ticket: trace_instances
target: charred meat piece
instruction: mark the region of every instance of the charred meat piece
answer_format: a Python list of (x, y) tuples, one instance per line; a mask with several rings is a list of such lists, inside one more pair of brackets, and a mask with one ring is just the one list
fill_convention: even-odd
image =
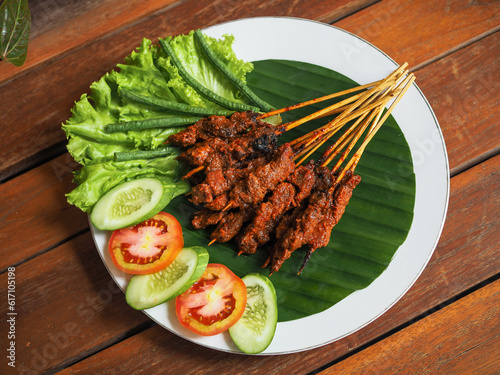
[(205, 180), (201, 183), (195, 186), (191, 190), (192, 194), (190, 200), (195, 204), (199, 205), (205, 203), (209, 203), (213, 201), (215, 197), (224, 193), (229, 189), (229, 184), (224, 175), (222, 169), (217, 169), (207, 173)]
[(257, 247), (261, 246), (269, 241), (270, 237), (283, 213), (287, 211), (293, 204), (296, 191), (292, 184), (285, 182), (281, 182), (273, 192), (269, 200), (260, 204), (251, 223), (243, 229), (237, 239), (238, 246), (241, 253), (251, 254), (256, 252)]
[(249, 221), (253, 216), (254, 212), (252, 208), (247, 208), (240, 210), (232, 211), (222, 217), (222, 218), (219, 222), (217, 227), (212, 234), (211, 237), (214, 240), (221, 243), (227, 242), (236, 236), (240, 230), (243, 226), (245, 222)]
[(315, 190), (309, 199), (308, 204), (304, 210), (299, 214), (293, 223), (283, 234), (272, 250), (269, 261), (271, 270), (271, 274), (279, 270), (284, 261), (289, 258), (294, 251), (305, 245), (310, 246), (306, 258), (299, 272), (301, 271), (309, 259), (312, 253), (318, 248), (326, 246), (330, 239), (331, 231), (340, 219), (352, 194), (352, 191), (360, 181), (360, 177), (350, 173), (339, 185), (336, 189), (320, 190)]
[[(225, 169), (218, 169), (212, 170), (207, 173), (204, 181), (196, 185), (192, 189), (191, 200), (195, 205), (208, 204), (207, 207), (213, 210), (222, 210), (227, 204), (229, 200), (226, 193), (233, 187), (236, 182), (240, 180), (260, 166), (264, 165), (268, 161), (265, 155), (260, 157), (253, 159), (243, 163), (235, 163), (232, 167)], [(224, 202), (221, 207), (220, 205), (223, 200)], [(225, 195), (225, 197), (221, 197), (221, 195)]]
[(218, 196), (217, 196), (210, 202), (205, 204), (205, 208), (216, 211), (223, 211), (225, 208), (229, 203), (229, 198), (227, 194), (222, 194)]
[(238, 135), (229, 139), (219, 138), (215, 137), (195, 144), (179, 155), (178, 159), (181, 160), (194, 167), (204, 166), (210, 169), (214, 169), (216, 165), (211, 165), (216, 160), (223, 160), (223, 164), (229, 167), (235, 162), (250, 159), (269, 152), (275, 148), (278, 139), (275, 133), (276, 129), (271, 125), (260, 121), (249, 131)]
[(316, 177), (315, 164), (312, 160), (304, 166), (297, 167), (292, 174), (290, 174), (287, 180), (289, 182), (295, 186), (297, 190), (297, 193), (294, 199), (296, 205), (301, 202), (310, 195), (312, 190), (316, 183)]
[(274, 189), (279, 183), (283, 181), (294, 171), (295, 165), (293, 159), (293, 151), (289, 144), (284, 144), (276, 150), (271, 161), (265, 165), (258, 168), (244, 179), (237, 182), (229, 193), (230, 203), (233, 208), (239, 207), (241, 208), (260, 203), (268, 192)]
[(191, 146), (200, 141), (203, 141), (214, 137), (223, 138), (230, 138), (243, 131), (253, 126), (257, 120), (258, 114), (250, 111), (244, 112), (235, 112), (229, 119), (223, 116), (212, 116), (202, 119), (185, 129), (169, 137), (168, 142), (174, 145), (185, 147)]
[(219, 150), (223, 149), (227, 146), (227, 142), (222, 139), (218, 138), (212, 138), (198, 143), (194, 146), (189, 148), (178, 156), (177, 159), (182, 161), (192, 166), (202, 166), (209, 165), (215, 154), (219, 154)]
[(203, 229), (209, 226), (217, 225), (222, 218), (227, 214), (227, 212), (221, 211), (214, 211), (207, 209), (203, 209), (195, 214), (193, 219), (192, 224), (195, 229)]

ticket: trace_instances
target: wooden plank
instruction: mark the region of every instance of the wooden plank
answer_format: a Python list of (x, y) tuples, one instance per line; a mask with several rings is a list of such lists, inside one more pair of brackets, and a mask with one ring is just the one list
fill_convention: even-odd
[(133, 372), (141, 370), (156, 373), (161, 369), (188, 374), (203, 373), (214, 374), (218, 371), (235, 373), (304, 374), (329, 363), (340, 357), (430, 310), (497, 273), (500, 268), (500, 260), (496, 257), (498, 238), (495, 213), (499, 210), (498, 190), (494, 196), (490, 195), (497, 183), (496, 172), (499, 156), (455, 177), (452, 181), (452, 195), (450, 203), (450, 215), (439, 245), (430, 263), (418, 281), (400, 301), (379, 319), (346, 338), (320, 348), (301, 353), (272, 357), (257, 357), (226, 354), (204, 348), (178, 338), (158, 327), (153, 327), (69, 367), (65, 374), (92, 372), (101, 373), (112, 367), (118, 373), (125, 371)]
[[(92, 0), (83, 2), (76, 0), (65, 1), (57, 0), (43, 0), (31, 3), (32, 25), (27, 59), (23, 67), (16, 67), (0, 62), (0, 84), (40, 65), (94, 40), (154, 14), (163, 14), (171, 11), (171, 7), (176, 6), (181, 0), (136, 0), (124, 2), (117, 0)], [(250, 17), (257, 7), (259, 14), (292, 16), (310, 18), (330, 23), (367, 6), (377, 0), (359, 0), (355, 1), (335, 0), (326, 4), (324, 0), (314, 0), (307, 3), (301, 2), (277, 0), (267, 2), (263, 5), (255, 1), (242, 2), (233, 0), (213, 1), (216, 12), (210, 17), (215, 20), (222, 16), (223, 20), (242, 17), (242, 11), (246, 12)]]
[(4, 81), (9, 80), (24, 72), (82, 45), (124, 26), (137, 21), (161, 9), (170, 6), (180, 0), (134, 0), (125, 2), (118, 0), (96, 0), (84, 1), (72, 0), (68, 1), (54, 0), (44, 0), (29, 3), (32, 16), (32, 26), (26, 62), (21, 68), (0, 61), (0, 85)]
[(497, 33), (463, 50), (459, 51), (416, 72), (417, 83), (424, 93), (435, 112), (442, 129), (448, 152), (452, 175), (492, 152), (498, 153), (498, 148), (500, 144), (500, 133), (497, 126), (500, 122), (500, 55), (497, 50), (500, 43), (500, 33)]
[[(49, 160), (54, 154), (54, 148), (61, 153), (65, 139), (59, 125), (70, 116), (70, 109), (83, 93), (89, 91), (89, 85), (111, 69), (140, 44), (143, 37), (155, 40), (160, 36), (177, 34), (225, 21), (249, 16), (278, 15), (303, 16), (305, 8), (311, 18), (320, 17), (324, 11), (323, 3), (317, 0), (315, 7), (289, 7), (289, 0), (270, 2), (268, 6), (257, 6), (259, 2), (220, 1), (214, 2), (208, 0), (200, 1), (184, 1), (176, 6), (145, 19), (117, 32), (65, 54), (42, 67), (29, 70), (19, 77), (0, 85), (0, 113), (2, 113), (2, 132), (7, 135), (0, 140), (0, 181), (33, 164)], [(365, 5), (368, 0), (358, 0), (359, 7)], [(345, 4), (347, 0), (339, 0), (339, 5)], [(351, 6), (345, 8), (345, 12), (353, 10)]]
[[(479, 111), (464, 111), (460, 109), (466, 93), (474, 93), (478, 82), (490, 82), (494, 86), (500, 64), (495, 64), (496, 59), (495, 46), (500, 35), (494, 35), (468, 48), (451, 55), (418, 71), (419, 83), (434, 109), (442, 128), (447, 146), (451, 168), (456, 168), (469, 160), (480, 156), (500, 142), (493, 126), (499, 122), (499, 89), (489, 93), (490, 84), (484, 88), (489, 94), (480, 90), (476, 101)], [(64, 195), (73, 189), (70, 171), (78, 167), (67, 153), (66, 154), (11, 180), (0, 186), (0, 216), (4, 224), (0, 231), (0, 236), (6, 241), (8, 249), (18, 249), (14, 251), (7, 251), (0, 264), (0, 269), (18, 262), (71, 236), (87, 227), (85, 215), (67, 204)], [(34, 228), (33, 235), (38, 241), (33, 241), (29, 238), (23, 238), (20, 243), (17, 235), (26, 227)], [(32, 209), (35, 199), (37, 203), (37, 212), (33, 216)], [(461, 72), (455, 77), (461, 77), (465, 80), (451, 78), (454, 71)], [(446, 86), (446, 96), (441, 95), (442, 85)], [(421, 143), (426, 147), (425, 152), (432, 152), (431, 146)], [(478, 140), (473, 143), (466, 140), (472, 138)], [(32, 198), (41, 194), (42, 198)], [(28, 142), (37, 142), (30, 138)], [(11, 147), (8, 143), (3, 147)], [(441, 76), (449, 78), (444, 80)]]
[[(33, 164), (49, 160), (55, 147), (61, 152), (65, 139), (59, 125), (70, 116), (69, 110), (82, 93), (87, 92), (90, 83), (100, 78), (105, 72), (110, 70), (137, 46), (143, 37), (156, 38), (160, 35), (170, 35), (189, 31), (194, 28), (207, 26), (214, 23), (246, 16), (257, 16), (270, 14), (304, 16), (296, 9), (291, 14), (286, 6), (287, 2), (274, 2), (268, 7), (251, 7), (252, 3), (237, 2), (237, 6), (232, 7), (226, 2), (212, 2), (206, 0), (183, 2), (167, 12), (152, 16), (127, 28), (74, 51), (39, 69), (30, 70), (17, 79), (5, 83), (0, 91), (0, 113), (2, 113), (2, 128), (4, 136), (0, 142), (0, 181)], [(311, 18), (320, 17), (325, 11), (319, 4), (308, 13)], [(418, 35), (417, 39), (423, 44), (430, 43), (435, 39), (426, 40), (427, 34)], [(448, 25), (455, 21), (454, 17), (443, 15), (442, 23)], [(410, 60), (419, 53), (417, 48), (415, 53), (410, 50), (406, 51)], [(411, 2), (416, 3), (425, 8), (421, 2)], [(406, 32), (405, 28), (398, 33)], [(357, 14), (349, 18), (357, 18)], [(463, 96), (462, 91), (457, 92)]]
[(320, 375), (341, 374), (347, 373), (352, 375), (361, 374), (389, 373), (393, 374), (404, 373), (434, 373), (449, 374), (456, 373), (479, 374), (498, 374), (500, 367), (500, 308), (500, 281), (497, 280), (460, 300), (405, 329), (319, 373)]
[[(14, 373), (40, 374), (45, 373), (51, 369), (73, 362), (75, 357), (85, 356), (88, 352), (110, 344), (128, 335), (130, 331), (151, 323), (143, 313), (130, 309), (126, 303), (122, 292), (116, 285), (107, 272), (93, 244), (89, 233), (25, 263), (15, 268), (15, 310), (16, 315), (15, 335), (16, 367)], [(5, 320), (8, 314), (7, 292), (0, 295), (0, 310)], [(9, 273), (5, 272), (0, 277), (0, 285), (6, 286)], [(6, 371), (7, 366), (2, 366), (2, 371)]]
[(0, 185), (0, 220), (2, 224), (0, 231), (0, 238), (2, 242), (3, 255), (0, 261), (0, 270), (20, 262), (56, 245), (88, 227), (87, 217), (83, 212), (67, 203), (65, 195), (73, 189), (72, 172), (77, 165), (69, 154), (65, 154), (31, 171)]
[(500, 3), (483, 1), (447, 0), (432, 1), (420, 0), (411, 1), (399, 0), (391, 0), (379, 2), (359, 12), (353, 17), (348, 17), (339, 21), (334, 25), (351, 32), (372, 43), (401, 64), (406, 61), (413, 67), (432, 61), (453, 51), (475, 40), (490, 34), (499, 29), (500, 21)]
[[(382, 317), (353, 335), (341, 340), (338, 344), (352, 350), (415, 318), (433, 308), (439, 308), (442, 303), (452, 298), (497, 274), (500, 267), (500, 259), (496, 255), (500, 238), (495, 212), (500, 209), (497, 172), (500, 161), (500, 156), (496, 156), (477, 166), (452, 178), (451, 183), (451, 192), (447, 218), (439, 243), (428, 265), (422, 274), (406, 295)], [(332, 360), (341, 356), (332, 353)]]

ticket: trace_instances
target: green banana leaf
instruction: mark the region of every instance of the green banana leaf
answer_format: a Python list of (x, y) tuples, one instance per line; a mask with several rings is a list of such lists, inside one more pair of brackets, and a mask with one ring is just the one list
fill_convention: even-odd
[[(406, 238), (412, 222), (415, 197), (415, 179), (410, 151), (403, 134), (394, 118), (390, 116), (366, 149), (355, 171), (362, 177), (361, 183), (357, 186), (342, 218), (333, 230), (329, 245), (316, 251), (301, 274), (297, 274), (306, 252), (306, 248), (297, 250), (271, 278), (277, 293), (279, 313), (279, 321), (289, 321), (320, 312), (332, 306), (355, 291), (367, 287), (385, 270), (398, 248)], [(317, 66), (300, 62), (279, 60), (254, 61), (255, 70), (247, 76), (248, 85), (263, 99), (279, 108), (356, 86), (355, 82), (336, 72)], [(210, 254), (210, 262), (224, 264), (241, 277), (250, 272), (260, 272), (267, 275), (270, 270), (260, 268), (267, 256), (265, 247), (253, 255), (237, 256), (236, 245), (232, 242), (224, 244), (216, 243), (207, 248)], [(202, 245), (206, 247), (210, 239), (210, 230), (193, 230), (190, 222), (197, 209), (184, 197), (178, 197), (165, 209), (176, 216), (183, 226), (186, 246)], [(326, 123), (327, 119), (321, 119), (287, 132), (279, 141), (286, 142)], [(287, 113), (283, 117), (285, 122), (302, 117), (333, 102), (327, 102)], [(312, 156), (316, 160), (322, 151)]]

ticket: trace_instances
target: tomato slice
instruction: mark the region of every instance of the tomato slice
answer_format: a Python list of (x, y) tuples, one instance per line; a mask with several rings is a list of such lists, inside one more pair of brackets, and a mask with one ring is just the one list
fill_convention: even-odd
[(165, 212), (160, 212), (152, 218), (133, 226), (114, 231), (109, 242), (109, 248), (112, 260), (119, 269), (127, 273), (134, 274), (148, 274), (157, 272), (169, 266), (177, 257), (181, 251), (184, 244), (181, 225), (173, 216)]
[(188, 290), (176, 298), (176, 310), (177, 316), (182, 325), (194, 332), (200, 335), (207, 336), (212, 336), (227, 330), (240, 319), (245, 309), (247, 298), (246, 287), (243, 281), (224, 265), (212, 263), (208, 265), (205, 271), (199, 280), (192, 285)]

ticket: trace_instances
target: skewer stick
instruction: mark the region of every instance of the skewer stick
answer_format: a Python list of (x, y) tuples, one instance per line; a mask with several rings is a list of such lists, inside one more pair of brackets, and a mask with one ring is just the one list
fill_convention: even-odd
[[(408, 65), (409, 64), (405, 62), (389, 75), (385, 78), (368, 84), (362, 85), (318, 98), (313, 99), (305, 102), (293, 105), (269, 112), (261, 115), (256, 118), (261, 119), (286, 112), (291, 110), (300, 108), (330, 99), (366, 89), (371, 88), (369, 91), (371, 91), (378, 87), (378, 91), (383, 90), (385, 85), (399, 78)], [(323, 110), (316, 112), (320, 116), (324, 116), (328, 115), (328, 111)], [(358, 94), (353, 97), (346, 99), (346, 104), (354, 100), (353, 98), (358, 98), (362, 94)], [(328, 107), (333, 112), (339, 103), (335, 103), (334, 108)], [(302, 121), (301, 123), (295, 126), (297, 126), (303, 123)]]
[[(318, 118), (324, 117), (339, 108), (343, 106), (352, 102), (352, 98), (349, 98), (325, 108), (306, 116), (302, 118), (288, 123), (283, 125), (284, 131), (287, 131), (299, 126), (306, 122), (311, 121)], [(364, 95), (358, 93), (354, 98), (358, 99)], [(353, 106), (351, 105), (347, 110)]]
[[(384, 90), (390, 89), (387, 92), (394, 86), (394, 79), (398, 80), (400, 76), (406, 72), (405, 69), (407, 64), (405, 63), (397, 69), (390, 75), (373, 88), (360, 95), (359, 99), (351, 105), (337, 117), (324, 127), (340, 122), (343, 120), (358, 107), (363, 108), (366, 110), (370, 110), (376, 107), (376, 104), (368, 105), (366, 104), (373, 100), (372, 95), (378, 96), (379, 93), (384, 93)], [(285, 131), (289, 130), (304, 123), (313, 119), (321, 117), (327, 113), (328, 113), (342, 102), (335, 105), (323, 109), (301, 119), (284, 125)], [(380, 103), (380, 100), (383, 100), (386, 95), (382, 94), (381, 98), (375, 103)], [(362, 113), (357, 111), (354, 117), (350, 118), (351, 119), (357, 117)], [(296, 143), (300, 142), (304, 136), (296, 140)], [(294, 142), (290, 143), (294, 145)]]
[(301, 157), (303, 158), (300, 161), (296, 163), (296, 167), (306, 160), (330, 138), (344, 125), (342, 125), (333, 129), (329, 132), (318, 137), (311, 137), (312, 139), (306, 143), (304, 149), (299, 152), (294, 159)]
[(223, 208), (222, 212), (223, 210), (223, 212), (228, 210), (232, 208), (233, 204), (234, 204), (233, 201), (231, 201)]
[[(342, 156), (339, 162), (342, 163), (350, 152), (365, 130), (369, 123), (374, 117), (396, 94), (397, 81), (403, 75), (407, 73), (405, 66), (401, 66), (387, 78), (381, 81), (379, 87), (380, 91), (374, 91), (373, 96), (368, 96), (364, 102), (359, 103), (359, 107), (351, 116), (346, 115), (354, 110), (354, 104), (340, 116), (330, 122), (326, 125), (291, 142), (292, 145), (302, 145), (303, 148), (294, 159), (301, 157), (303, 158), (295, 165), (299, 165), (311, 155), (344, 125), (355, 118), (359, 117), (355, 124), (349, 128), (347, 132), (342, 135), (340, 139), (323, 154), (322, 159), (325, 159), (329, 153), (336, 149), (338, 150), (327, 158), (325, 165), (332, 161), (339, 152), (353, 139), (349, 147)], [(371, 110), (375, 110), (364, 123), (360, 131), (357, 131), (355, 136), (350, 136), (351, 133), (367, 115)], [(335, 169), (339, 167), (338, 162)], [(343, 142), (346, 138), (348, 142)], [(341, 144), (341, 148), (337, 148)]]
[(198, 172), (203, 170), (206, 167), (202, 165), (195, 168), (189, 172), (184, 176), (183, 175), (182, 179), (187, 179), (191, 177), (194, 174)]
[[(321, 166), (327, 166), (346, 146), (352, 139), (356, 133), (353, 134), (353, 132), (358, 126), (366, 117), (368, 115), (368, 111), (360, 117), (335, 143), (325, 150), (325, 151), (318, 162)], [(367, 128), (362, 125), (362, 133)], [(371, 121), (370, 117), (367, 122)], [(345, 157), (341, 158), (342, 161)]]
[(325, 125), (290, 142), (292, 146), (303, 142), (316, 134), (323, 134), (328, 132), (332, 129), (339, 125), (343, 126), (350, 121), (368, 112), (377, 107), (386, 105), (388, 101), (390, 101), (391, 97), (384, 97), (372, 103), (365, 106), (361, 109), (349, 115), (353, 111), (344, 112), (340, 115)]
[(262, 119), (266, 118), (292, 110), (300, 108), (317, 103), (345, 95), (368, 88), (380, 83), (380, 80), (375, 82), (359, 86), (339, 92), (331, 94), (326, 95), (322, 97), (313, 99), (305, 102), (289, 106), (266, 113), (259, 116), (258, 119)]
[[(350, 144), (347, 148), (342, 154), (336, 164), (332, 169), (332, 173), (335, 173), (340, 167), (354, 147), (355, 145), (370, 123), (377, 114), (382, 112), (384, 107), (382, 107), (373, 111), (367, 119), (363, 123), (358, 130), (349, 137), (349, 139), (346, 139), (345, 142)], [(329, 159), (332, 160), (334, 159)]]
[(338, 184), (348, 170), (353, 171), (359, 162), (362, 154), (367, 145), (386, 120), (396, 105), (401, 99), (406, 92), (411, 86), (415, 79), (415, 77), (413, 74), (409, 74), (405, 79), (398, 87), (402, 85), (402, 89), (399, 94), (381, 118), (376, 123), (372, 128), (368, 135), (365, 138), (363, 142), (351, 159), (344, 168), (338, 175), (334, 185)]

